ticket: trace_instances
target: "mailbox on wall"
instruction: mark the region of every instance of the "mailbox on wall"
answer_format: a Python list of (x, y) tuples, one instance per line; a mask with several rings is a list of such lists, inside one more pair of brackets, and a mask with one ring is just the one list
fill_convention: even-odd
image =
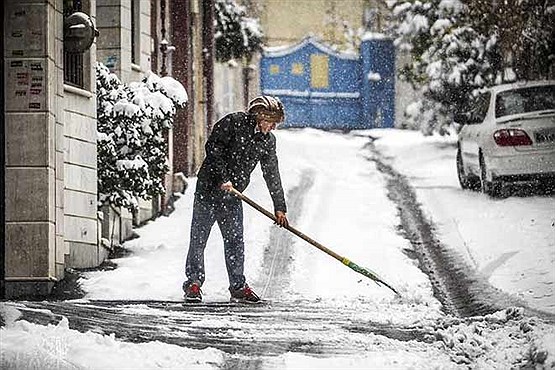
[(82, 53), (90, 48), (94, 40), (99, 34), (93, 23), (91, 18), (87, 14), (80, 12), (75, 12), (68, 16), (64, 21), (64, 50), (70, 53)]

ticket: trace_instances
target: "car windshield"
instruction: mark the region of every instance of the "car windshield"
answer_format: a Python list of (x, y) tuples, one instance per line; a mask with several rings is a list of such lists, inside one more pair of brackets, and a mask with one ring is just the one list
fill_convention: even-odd
[(540, 86), (524, 88), (520, 88), (512, 90), (500, 92), (496, 97), (495, 116), (498, 117), (509, 115), (548, 110), (555, 110), (555, 85), (550, 85), (548, 86)]

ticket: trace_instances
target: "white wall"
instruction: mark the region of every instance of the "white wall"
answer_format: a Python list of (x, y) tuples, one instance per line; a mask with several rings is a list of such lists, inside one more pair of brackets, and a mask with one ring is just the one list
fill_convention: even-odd
[(242, 65), (240, 62), (232, 61), (227, 63), (216, 63), (214, 69), (214, 119), (217, 120), (230, 112), (237, 111), (245, 110), (243, 99), (243, 78)]

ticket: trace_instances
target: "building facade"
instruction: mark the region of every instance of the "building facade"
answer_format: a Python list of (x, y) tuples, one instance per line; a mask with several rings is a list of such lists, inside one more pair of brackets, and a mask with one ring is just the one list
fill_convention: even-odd
[(249, 12), (259, 18), (265, 35), (267, 46), (293, 45), (308, 37), (314, 37), (331, 46), (345, 47), (353, 38), (352, 36), (366, 31), (383, 32), (390, 14), (384, 2), (379, 0), (243, 0), (242, 2)]
[(186, 111), (178, 112), (174, 125), (173, 163), (175, 173), (182, 173), (187, 176), (194, 176), (200, 166), (204, 157), (204, 144), (214, 119), (213, 107), (214, 103), (214, 24), (215, 0), (196, 0), (186, 1), (172, 0), (170, 6), (171, 43), (175, 48), (171, 56), (171, 64), (172, 76), (182, 83), (186, 88), (189, 98), (189, 104)]
[(124, 82), (139, 81), (149, 69), (160, 75), (171, 75), (185, 86), (190, 99), (189, 107), (181, 111), (176, 118), (174, 131), (167, 136), (170, 147), (168, 154), (172, 168), (166, 179), (168, 194), (172, 191), (173, 171), (191, 174), (200, 163), (203, 153), (201, 148), (211, 119), (212, 93), (212, 66), (210, 48), (213, 32), (209, 26), (213, 19), (213, 1), (141, 0), (10, 0), (2, 4), (2, 77), (1, 106), (2, 168), (1, 197), (2, 205), (0, 241), (0, 296), (7, 298), (38, 297), (48, 295), (54, 285), (62, 279), (67, 268), (90, 268), (100, 265), (109, 255), (112, 243), (101, 242), (115, 235), (119, 244), (130, 232), (132, 219), (137, 224), (160, 213), (169, 197), (142, 203), (140, 212), (133, 216), (114, 208), (99, 212), (97, 205), (97, 148), (95, 66), (97, 62), (103, 63)]
[(97, 60), (95, 43), (81, 52), (69, 52), (64, 49), (64, 17), (76, 11), (85, 12), (95, 24), (95, 1), (74, 2), (46, 1), (11, 1), (3, 3), (3, 46), (2, 55), (4, 70), (3, 99), (5, 160), (4, 164), (5, 236), (3, 242), (3, 290), (6, 297), (46, 295), (55, 283), (63, 278), (66, 265), (78, 267), (97, 264), (104, 254), (98, 244), (98, 222), (96, 202), (96, 105), (93, 61)]

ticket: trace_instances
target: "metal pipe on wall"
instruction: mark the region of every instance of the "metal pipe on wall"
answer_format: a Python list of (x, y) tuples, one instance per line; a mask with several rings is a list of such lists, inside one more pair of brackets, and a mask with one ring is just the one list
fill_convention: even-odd
[[(0, 224), (2, 229), (0, 231), (0, 298), (5, 298), (5, 254), (6, 242), (5, 237), (6, 233), (5, 224), (5, 160), (5, 119), (4, 115), (5, 100), (4, 91), (5, 87), (4, 80), (4, 67), (5, 63), (4, 46), (4, 32), (2, 32), (2, 37), (0, 37), (0, 57), (1, 61), (0, 66), (0, 120), (2, 123), (0, 126), (0, 161), (1, 165), (0, 170), (0, 177), (2, 181), (0, 181)], [(4, 31), (4, 18), (6, 3), (3, 2), (0, 14), (0, 29)]]
[(203, 49), (203, 59), (202, 63), (203, 67), (203, 77), (205, 88), (204, 90), (205, 94), (204, 99), (206, 103), (205, 105), (206, 123), (206, 134), (208, 135), (212, 128), (213, 123), (214, 99), (214, 35), (215, 29), (214, 25), (215, 13), (215, 4), (214, 0), (204, 0), (202, 5), (203, 7), (203, 33), (202, 37)]
[(191, 127), (193, 119), (193, 96), (192, 83), (193, 79), (192, 56), (191, 17), (191, 1), (170, 1), (170, 19), (173, 38), (173, 44), (176, 48), (172, 56), (172, 76), (184, 86), (188, 94), (189, 100), (185, 109), (178, 110), (175, 118), (173, 131), (174, 139), (173, 155), (174, 163), (174, 172), (180, 172), (188, 176), (192, 174), (190, 172), (192, 152), (191, 143), (192, 134)]

